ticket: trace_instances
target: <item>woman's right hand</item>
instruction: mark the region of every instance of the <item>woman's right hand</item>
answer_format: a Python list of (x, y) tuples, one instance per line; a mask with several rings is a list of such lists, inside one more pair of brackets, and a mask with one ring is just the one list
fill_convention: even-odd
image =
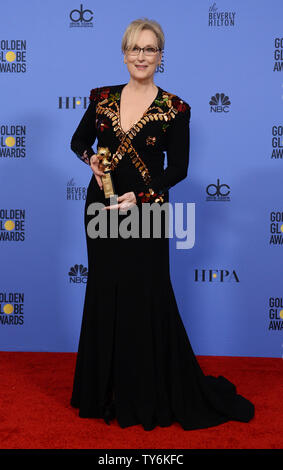
[(102, 180), (102, 178), (100, 178), (104, 175), (104, 171), (102, 171), (103, 166), (102, 165), (100, 162), (99, 157), (98, 159), (97, 154), (93, 154), (90, 158), (90, 165), (100, 189), (103, 189)]

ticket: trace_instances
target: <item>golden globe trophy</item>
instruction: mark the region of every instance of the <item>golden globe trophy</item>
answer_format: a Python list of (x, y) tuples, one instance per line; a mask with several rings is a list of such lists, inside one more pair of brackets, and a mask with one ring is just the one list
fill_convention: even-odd
[(111, 199), (113, 198), (115, 194), (115, 190), (112, 176), (111, 171), (111, 153), (108, 147), (97, 147), (97, 154), (96, 154), (103, 168), (104, 175), (101, 177), (103, 186), (104, 194), (106, 199)]

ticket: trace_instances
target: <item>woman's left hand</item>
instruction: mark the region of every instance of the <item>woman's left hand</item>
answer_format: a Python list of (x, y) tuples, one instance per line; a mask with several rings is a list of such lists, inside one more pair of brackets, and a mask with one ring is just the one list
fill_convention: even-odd
[(113, 205), (109, 206), (105, 206), (102, 210), (107, 209), (117, 209), (126, 210), (133, 206), (137, 203), (135, 195), (135, 193), (131, 191), (132, 192), (129, 192), (125, 193), (117, 198), (118, 204)]

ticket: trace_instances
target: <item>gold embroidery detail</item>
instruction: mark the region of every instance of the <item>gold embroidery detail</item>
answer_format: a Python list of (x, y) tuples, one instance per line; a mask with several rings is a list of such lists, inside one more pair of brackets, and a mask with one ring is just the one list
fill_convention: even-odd
[[(114, 131), (116, 136), (121, 142), (117, 149), (116, 153), (112, 156), (111, 167), (112, 171), (117, 166), (125, 154), (127, 153), (133, 163), (140, 173), (144, 181), (147, 185), (150, 184), (151, 177), (147, 167), (141, 158), (133, 147), (132, 140), (148, 122), (161, 120), (166, 122), (171, 120), (179, 112), (174, 108), (173, 108), (171, 99), (174, 95), (166, 93), (163, 93), (163, 98), (166, 97), (168, 98), (167, 104), (169, 109), (166, 112), (154, 103), (146, 112), (139, 121), (135, 123), (130, 130), (125, 133), (121, 127), (119, 111), (119, 107), (116, 100), (110, 101), (106, 99), (98, 103), (96, 109), (97, 114), (104, 114), (111, 119), (113, 131)], [(153, 109), (160, 111), (153, 113)], [(149, 142), (153, 145), (152, 141), (148, 140), (146, 141)]]
[(146, 140), (146, 144), (149, 145), (155, 145), (156, 139), (156, 137), (154, 136), (148, 136)]

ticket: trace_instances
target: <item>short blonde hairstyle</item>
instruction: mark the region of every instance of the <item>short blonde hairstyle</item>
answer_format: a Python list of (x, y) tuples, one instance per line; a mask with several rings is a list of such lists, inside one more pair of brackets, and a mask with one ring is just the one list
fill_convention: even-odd
[(121, 47), (122, 49), (122, 53), (125, 53), (127, 49), (133, 47), (135, 44), (136, 39), (142, 30), (150, 30), (156, 34), (158, 47), (163, 51), (165, 42), (165, 37), (162, 29), (159, 23), (153, 20), (149, 20), (148, 18), (141, 18), (132, 21), (128, 26), (123, 36), (122, 41)]

